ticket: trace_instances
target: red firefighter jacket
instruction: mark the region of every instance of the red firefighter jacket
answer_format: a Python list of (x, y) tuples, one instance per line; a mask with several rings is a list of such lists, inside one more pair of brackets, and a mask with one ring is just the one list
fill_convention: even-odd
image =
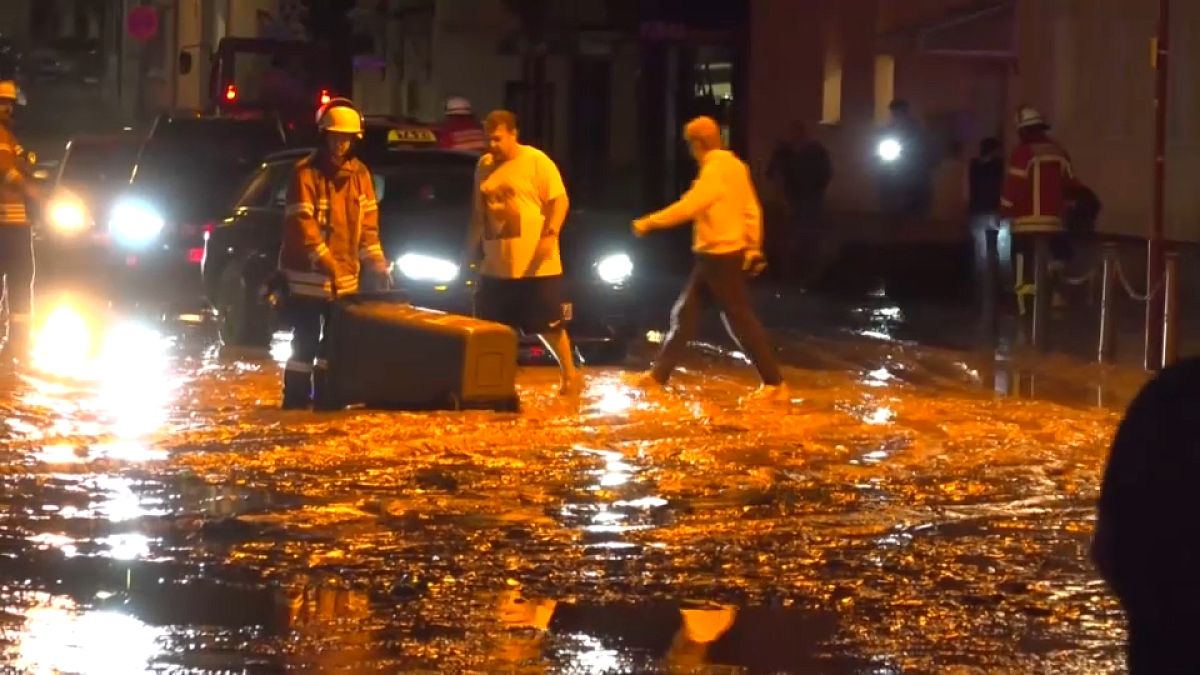
[(1001, 216), (1012, 219), (1014, 232), (1046, 230), (1056, 231), (1062, 229), (1068, 189), (1076, 182), (1069, 154), (1052, 139), (1047, 138), (1030, 143), (1020, 143), (1013, 151), (1008, 163), (1001, 203)]
[(296, 296), (328, 300), (337, 295), (353, 294), (358, 291), (362, 259), (381, 265), (386, 264), (378, 232), (378, 210), (372, 177), (367, 167), (356, 159), (349, 159), (336, 171), (320, 166), (322, 161), (314, 154), (297, 162), (289, 188), (279, 265), (287, 280), (290, 293)]
[(439, 140), (439, 146), (443, 148), (483, 152), (487, 146), (487, 137), (481, 124), (469, 115), (450, 115), (445, 118), (437, 128), (437, 133)]
[(26, 196), (24, 186), (28, 166), (23, 148), (7, 125), (0, 123), (0, 227), (29, 226), (26, 211)]

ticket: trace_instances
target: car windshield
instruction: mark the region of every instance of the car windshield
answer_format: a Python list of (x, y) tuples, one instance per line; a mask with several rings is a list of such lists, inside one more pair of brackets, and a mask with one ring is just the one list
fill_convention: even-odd
[(284, 142), (274, 121), (217, 120), (174, 120), (159, 126), (143, 148), (133, 182), (137, 185), (163, 191), (171, 197), (192, 204), (220, 202), (209, 206), (221, 208), (230, 204), (250, 171), (263, 156), (281, 148)]
[(452, 154), (428, 153), (417, 151), (403, 157), (384, 162), (366, 161), (376, 177), (376, 186), (383, 185), (382, 194), (376, 194), (382, 209), (386, 211), (440, 208), (469, 208), (473, 186), (476, 158)]
[(135, 143), (117, 139), (97, 141), (87, 141), (73, 140), (63, 165), (60, 179), (63, 183), (74, 184), (106, 184), (128, 181), (134, 156), (137, 148)]

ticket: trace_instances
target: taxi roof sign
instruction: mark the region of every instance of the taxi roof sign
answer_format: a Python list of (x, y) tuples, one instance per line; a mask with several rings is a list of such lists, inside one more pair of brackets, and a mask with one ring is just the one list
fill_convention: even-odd
[(437, 137), (433, 130), (426, 128), (394, 128), (389, 130), (387, 139), (388, 145), (411, 144), (431, 144), (437, 142)]

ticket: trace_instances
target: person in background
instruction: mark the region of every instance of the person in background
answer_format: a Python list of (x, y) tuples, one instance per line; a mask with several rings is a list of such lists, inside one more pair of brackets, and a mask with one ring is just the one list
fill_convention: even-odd
[(989, 137), (982, 140), (979, 146), (979, 155), (971, 160), (968, 179), (968, 223), (973, 244), (973, 266), (978, 288), (984, 289), (984, 276), (989, 272), (989, 262), (987, 258), (987, 237), (989, 232), (996, 231), (996, 251), (1001, 279), (1005, 289), (1012, 289), (1011, 235), (999, 215), (1000, 205), (1005, 175), (1005, 160), (1003, 156), (1001, 142), (996, 137)]
[(488, 148), (488, 138), (483, 125), (474, 117), (470, 102), (464, 97), (454, 96), (447, 99), (444, 106), (444, 118), (436, 130), (440, 148), (482, 152)]
[(790, 138), (779, 143), (773, 152), (768, 164), (766, 176), (783, 195), (788, 209), (787, 241), (781, 246), (771, 246), (772, 251), (785, 252), (785, 259), (793, 266), (803, 257), (801, 247), (812, 241), (811, 235), (822, 226), (825, 192), (832, 178), (832, 167), (829, 153), (823, 145), (808, 136), (805, 124), (797, 120), (792, 126)]
[(569, 207), (569, 197), (557, 166), (542, 150), (519, 142), (516, 116), (509, 111), (498, 110), (488, 114), (484, 124), (488, 137), (488, 151), (480, 157), (476, 170), (472, 215), (466, 245), (464, 270), (474, 261), (481, 242), (483, 251), (480, 282), (474, 299), (477, 317), (504, 324), (537, 337), (555, 357), (561, 369), (561, 395), (579, 395), (584, 382), (575, 365), (567, 327), (573, 310), (566, 294), (559, 240)]
[(911, 113), (909, 103), (901, 98), (890, 103), (891, 121), (881, 130), (876, 152), (880, 165), (880, 197), (883, 210), (895, 227), (915, 224), (929, 215), (932, 204), (933, 175), (939, 158), (926, 131)]
[(1093, 560), (1126, 614), (1128, 629), (1127, 658), (1131, 674), (1200, 673), (1200, 652), (1194, 647), (1200, 620), (1200, 545), (1200, 521), (1195, 516), (1194, 482), (1200, 469), (1200, 435), (1195, 433), (1196, 410), (1200, 409), (1200, 359), (1191, 358), (1168, 367), (1144, 387), (1129, 406), (1113, 440), (1101, 483), (1097, 517), (1091, 553)]
[(693, 270), (672, 311), (670, 331), (650, 371), (638, 383), (645, 387), (661, 387), (666, 385), (697, 330), (701, 312), (714, 299), (721, 309), (727, 329), (742, 350), (750, 356), (761, 376), (762, 386), (751, 398), (786, 400), (787, 394), (780, 367), (765, 330), (753, 310), (746, 281), (746, 274), (757, 276), (766, 268), (762, 248), (762, 220), (761, 209), (748, 166), (733, 153), (724, 148), (719, 126), (713, 118), (702, 116), (692, 120), (685, 126), (683, 134), (700, 168), (699, 174), (689, 190), (675, 204), (634, 221), (631, 227), (638, 237), (653, 230), (674, 227), (693, 220), (693, 250), (695, 257)]

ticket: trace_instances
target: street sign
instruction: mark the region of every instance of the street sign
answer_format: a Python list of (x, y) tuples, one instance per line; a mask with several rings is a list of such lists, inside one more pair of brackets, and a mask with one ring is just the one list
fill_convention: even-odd
[(132, 8), (128, 13), (126, 23), (127, 31), (133, 39), (143, 43), (148, 41), (156, 35), (159, 27), (159, 18), (157, 10), (153, 6), (140, 5)]

